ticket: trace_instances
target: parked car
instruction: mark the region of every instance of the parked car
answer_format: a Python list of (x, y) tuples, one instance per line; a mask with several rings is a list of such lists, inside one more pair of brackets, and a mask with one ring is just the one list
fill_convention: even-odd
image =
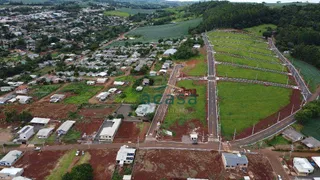
[(81, 151), (77, 150), (75, 155), (78, 156), (79, 156), (80, 152)]
[(35, 147), (34, 150), (37, 151), (41, 151), (41, 147)]

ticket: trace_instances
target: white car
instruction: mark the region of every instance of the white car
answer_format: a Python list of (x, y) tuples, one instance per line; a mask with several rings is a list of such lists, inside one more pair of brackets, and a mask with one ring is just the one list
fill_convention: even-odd
[(278, 176), (278, 180), (282, 180), (282, 178), (279, 174)]
[(79, 156), (80, 152), (81, 151), (77, 150), (75, 155), (78, 156)]
[(41, 147), (35, 147), (34, 150), (36, 151), (40, 151), (41, 149)]

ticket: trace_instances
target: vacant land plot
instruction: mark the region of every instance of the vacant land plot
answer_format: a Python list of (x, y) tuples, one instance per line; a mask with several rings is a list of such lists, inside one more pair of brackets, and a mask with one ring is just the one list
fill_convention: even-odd
[(128, 34), (129, 35), (142, 36), (139, 38), (134, 40), (136, 41), (149, 42), (154, 41), (158, 41), (158, 39), (165, 38), (179, 38), (183, 36), (188, 35), (188, 30), (189, 28), (197, 26), (201, 21), (201, 19), (193, 19), (193, 20), (178, 22), (179, 23), (168, 24), (156, 26), (149, 26), (137, 28), (137, 29), (133, 31)]
[(295, 59), (289, 56), (288, 58), (292, 61), (293, 65), (298, 69), (300, 69), (300, 73), (303, 77), (307, 84), (308, 82), (309, 84), (310, 91), (312, 91), (313, 93), (320, 84), (320, 70), (313, 66), (303, 61)]
[(203, 52), (196, 57), (194, 57), (186, 61), (185, 62), (186, 65), (184, 69), (183, 68), (183, 73), (188, 76), (205, 76), (207, 73), (208, 68), (207, 65), (206, 56), (206, 52)]
[(89, 86), (82, 82), (78, 82), (80, 83), (73, 83), (66, 86), (60, 91), (63, 93), (70, 93), (73, 95), (69, 97), (68, 97), (63, 101), (70, 104), (80, 104), (87, 103), (90, 98), (95, 95), (104, 87), (102, 86)]
[(93, 150), (88, 150), (91, 156), (89, 163), (91, 164), (94, 170), (94, 180), (102, 180), (111, 179), (113, 172), (115, 168), (115, 161), (118, 149), (111, 150), (111, 149), (106, 150), (100, 149), (91, 149)]
[[(220, 154), (216, 152), (202, 151), (173, 150), (138, 150), (133, 171), (133, 178), (136, 179), (153, 179), (178, 179), (195, 178), (218, 179), (229, 179), (231, 174), (236, 179), (241, 179), (246, 174), (242, 171), (224, 171), (222, 160)], [(250, 172), (254, 175), (255, 179), (274, 179), (272, 168), (269, 163), (268, 160), (260, 155), (248, 155), (249, 164), (247, 172)]]
[(40, 85), (32, 86), (30, 95), (37, 98), (38, 99), (40, 99), (46, 96), (55, 91), (60, 87), (62, 86), (59, 84), (54, 84), (52, 85)]
[(106, 16), (113, 16), (128, 17), (130, 14), (129, 13), (118, 10), (113, 10), (115, 11), (105, 11), (104, 14)]
[(277, 28), (277, 26), (273, 24), (261, 24), (263, 25), (255, 26), (250, 28), (246, 28), (245, 31), (249, 31), (248, 32), (253, 34), (257, 36), (261, 36), (264, 34), (262, 33), (268, 30), (268, 28), (275, 29)]
[(140, 143), (141, 142), (143, 141), (150, 125), (150, 123), (146, 122), (122, 122), (118, 130), (114, 140), (113, 142), (137, 142), (139, 138)]
[(261, 120), (276, 112), (289, 103), (292, 90), (283, 88), (259, 85), (255, 84), (234, 83), (228, 82), (218, 82), (218, 99), (220, 110), (220, 119), (222, 127), (222, 134), (227, 138), (231, 138), (236, 128), (236, 132), (240, 132), (246, 128), (250, 127), (257, 123)]
[(216, 68), (219, 76), (227, 77), (240, 78), (256, 80), (272, 82), (286, 84), (287, 82), (290, 83), (289, 79), (290, 78), (286, 75), (275, 73), (266, 72), (257, 70), (247, 69), (237, 67), (222, 65), (217, 65), (217, 67)]
[[(170, 129), (171, 125), (178, 124), (180, 127), (189, 121), (194, 120), (200, 121), (203, 126), (206, 126), (206, 87), (205, 82), (200, 82), (188, 80), (181, 80), (183, 81), (178, 81), (177, 86), (179, 87), (183, 87), (187, 89), (196, 89), (197, 93), (197, 97), (185, 97), (184, 102), (185, 103), (181, 103), (179, 99), (179, 102), (176, 96), (173, 104), (170, 104), (168, 110), (164, 123), (162, 124), (162, 128), (166, 129)], [(196, 99), (195, 103), (194, 99)]]
[(24, 171), (23, 176), (37, 180), (41, 180), (45, 179), (45, 177), (49, 175), (51, 170), (60, 165), (58, 162), (59, 158), (60, 158), (66, 153), (63, 151), (46, 151), (40, 152), (28, 151), (15, 163), (15, 167), (20, 168), (24, 168)]

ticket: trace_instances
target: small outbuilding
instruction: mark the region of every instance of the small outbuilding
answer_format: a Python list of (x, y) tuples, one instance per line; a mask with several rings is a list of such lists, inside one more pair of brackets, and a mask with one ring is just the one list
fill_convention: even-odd
[(86, 84), (89, 85), (95, 85), (95, 81), (87, 81)]
[(97, 80), (97, 84), (102, 84), (107, 83), (105, 82), (109, 79), (107, 78), (98, 78)]

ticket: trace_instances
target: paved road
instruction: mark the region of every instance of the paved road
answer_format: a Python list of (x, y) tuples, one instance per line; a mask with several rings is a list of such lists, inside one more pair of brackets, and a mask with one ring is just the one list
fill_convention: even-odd
[[(155, 141), (158, 128), (158, 123), (162, 123), (166, 114), (168, 108), (168, 104), (164, 103), (167, 96), (171, 94), (172, 87), (168, 86), (167, 86), (164, 92), (160, 102), (162, 102), (158, 107), (156, 111), (153, 119), (147, 134), (146, 141)], [(177, 81), (177, 78), (179, 71), (183, 66), (180, 64), (176, 64), (174, 67), (172, 72), (171, 73), (168, 83), (170, 85), (175, 85)]]
[(207, 114), (208, 125), (209, 141), (212, 137), (213, 139), (217, 139), (219, 138), (218, 127), (217, 104), (216, 89), (216, 84), (215, 75), (216, 77), (215, 68), (215, 62), (213, 50), (207, 37), (206, 34), (203, 34), (203, 39), (205, 44), (207, 48), (207, 59), (208, 67), (207, 88), (207, 92), (208, 110), (207, 108), (208, 116)]

